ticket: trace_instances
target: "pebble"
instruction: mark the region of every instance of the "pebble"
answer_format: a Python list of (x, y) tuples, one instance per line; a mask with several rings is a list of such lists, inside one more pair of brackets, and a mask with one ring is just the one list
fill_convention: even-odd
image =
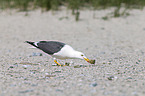
[(68, 66), (71, 64), (67, 62), (66, 61), (65, 65)]
[(8, 67), (11, 68), (15, 68), (12, 66)]
[(42, 56), (42, 53), (37, 53), (33, 52), (31, 56)]
[(55, 71), (55, 73), (61, 73), (61, 71)]
[(95, 83), (90, 84), (91, 87), (96, 87), (98, 85), (95, 81)]
[(25, 70), (26, 69), (31, 66), (29, 65), (24, 65), (22, 66)]
[(141, 62), (141, 60), (138, 60), (138, 62)]
[(76, 65), (76, 66), (73, 67), (75, 68), (80, 68), (80, 65)]
[(105, 54), (105, 52), (101, 52), (100, 54)]
[(127, 77), (129, 78), (125, 78), (128, 79), (132, 79), (132, 77)]
[(38, 84), (33, 84), (30, 86), (38, 86)]
[(15, 84), (11, 84), (10, 87), (15, 87), (16, 85)]
[(24, 80), (28, 80), (25, 76), (24, 79)]
[(138, 93), (135, 91), (131, 93), (135, 96), (138, 96)]
[(30, 72), (31, 74), (35, 74), (35, 72)]
[(19, 91), (19, 93), (24, 93), (33, 92), (33, 90), (31, 89), (27, 89), (29, 90)]
[(86, 65), (78, 65), (74, 66), (74, 68), (76, 68), (87, 67)]
[(110, 76), (109, 75), (108, 80), (114, 80), (112, 79), (116, 78), (118, 77)]
[(64, 91), (60, 89), (56, 89), (56, 91), (62, 92)]
[(55, 77), (57, 75), (45, 75), (45, 78)]

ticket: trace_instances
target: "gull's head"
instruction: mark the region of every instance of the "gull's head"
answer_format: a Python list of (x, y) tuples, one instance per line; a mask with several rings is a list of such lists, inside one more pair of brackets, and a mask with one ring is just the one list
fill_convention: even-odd
[(84, 54), (84, 53), (77, 51), (76, 50), (75, 55), (74, 57), (79, 59), (83, 59), (87, 61), (88, 63), (89, 61), (89, 60)]

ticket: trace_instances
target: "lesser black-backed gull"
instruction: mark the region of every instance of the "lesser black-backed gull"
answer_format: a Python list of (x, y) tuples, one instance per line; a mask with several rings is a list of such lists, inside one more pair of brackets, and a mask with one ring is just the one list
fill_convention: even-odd
[(74, 50), (71, 46), (61, 42), (55, 41), (42, 41), (36, 42), (26, 41), (26, 42), (35, 47), (52, 56), (54, 60), (54, 61), (57, 65), (61, 66), (62, 65), (58, 63), (56, 59), (83, 59), (87, 61), (88, 63), (89, 61), (89, 59), (81, 52)]

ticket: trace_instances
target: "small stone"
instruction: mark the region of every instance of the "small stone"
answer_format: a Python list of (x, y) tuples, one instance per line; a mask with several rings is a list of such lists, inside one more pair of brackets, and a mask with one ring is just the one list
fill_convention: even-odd
[(109, 78), (108, 76), (108, 80), (113, 80), (114, 78), (114, 76), (110, 76)]
[(67, 62), (66, 61), (65, 65), (68, 66), (71, 64)]
[(28, 80), (25, 76), (24, 79), (24, 80)]
[(88, 67), (85, 65), (80, 65), (80, 67)]
[(55, 71), (55, 73), (61, 73), (61, 71)]
[(23, 68), (26, 69), (31, 66), (29, 65), (23, 65)]
[(39, 84), (33, 84), (30, 86), (37, 86)]
[(31, 74), (35, 74), (35, 72), (30, 72)]
[(105, 52), (101, 52), (101, 54), (105, 54)]
[(138, 94), (135, 90), (133, 93), (132, 91), (133, 96), (138, 96)]
[(116, 59), (118, 59), (118, 57), (113, 58)]
[(29, 90), (19, 91), (19, 93), (24, 93), (33, 92), (33, 90), (31, 89), (27, 89)]
[(138, 60), (138, 62), (141, 62), (141, 60)]
[(103, 64), (106, 64), (104, 61)]
[(127, 79), (132, 79), (132, 77), (128, 77)]
[(93, 83), (89, 86), (93, 87), (96, 87), (98, 85), (95, 81), (95, 83)]
[(52, 66), (57, 66), (57, 64), (52, 64)]
[(27, 65), (40, 65), (38, 64), (28, 62), (21, 62), (18, 64)]
[(33, 52), (31, 56), (30, 54), (30, 58), (32, 56), (42, 56), (42, 53), (37, 53)]
[(15, 87), (16, 85), (15, 84), (11, 84), (10, 87)]
[(55, 77), (57, 75), (45, 75), (45, 78), (51, 77)]
[(56, 89), (56, 91), (62, 92), (64, 91), (60, 89)]
[(111, 63), (112, 62), (108, 62), (109, 66)]
[(12, 66), (8, 67), (11, 68), (15, 68)]
[(76, 66), (73, 67), (75, 68), (80, 68), (81, 66), (80, 65), (76, 65)]

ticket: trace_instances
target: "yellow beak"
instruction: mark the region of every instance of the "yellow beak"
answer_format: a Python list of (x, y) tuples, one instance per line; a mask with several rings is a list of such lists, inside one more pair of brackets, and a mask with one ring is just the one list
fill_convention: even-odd
[(84, 61), (85, 59), (88, 63), (89, 61), (89, 59), (88, 58), (84, 58)]

